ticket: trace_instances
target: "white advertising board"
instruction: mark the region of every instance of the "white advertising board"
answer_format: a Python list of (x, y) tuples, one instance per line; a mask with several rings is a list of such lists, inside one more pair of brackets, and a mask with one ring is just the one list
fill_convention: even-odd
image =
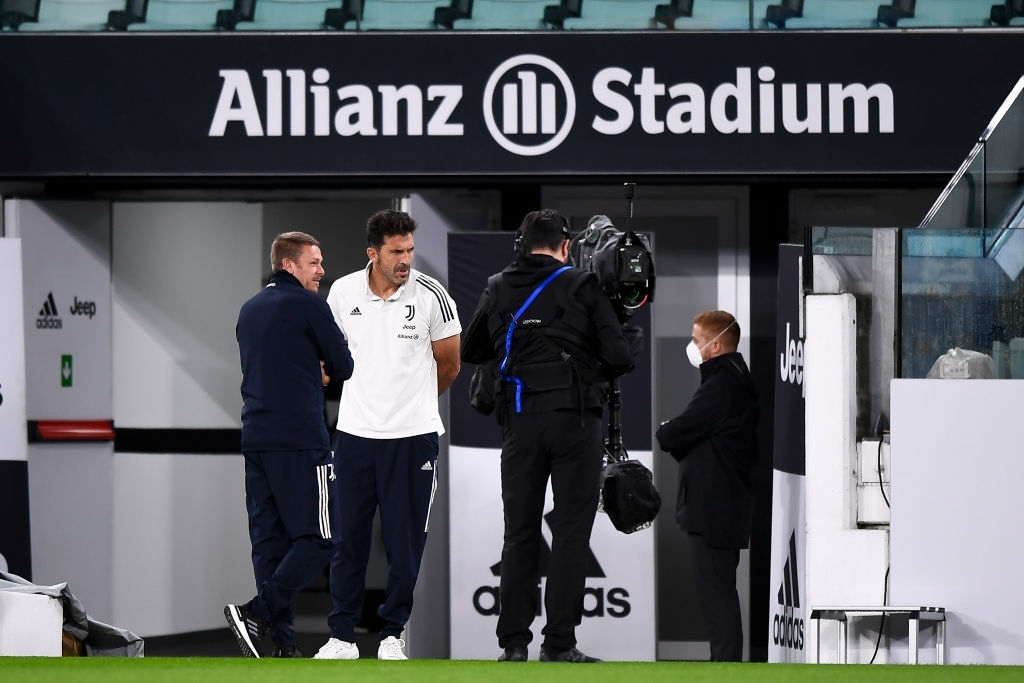
[(21, 238), (23, 267), (23, 310), (26, 373), (29, 380), (26, 397), (27, 418), (31, 420), (109, 419), (112, 414), (110, 244), (110, 208), (106, 202), (75, 202), (11, 200), (5, 202), (5, 225)]
[[(498, 610), (499, 567), (503, 540), (503, 515), (500, 482), (500, 451), (496, 449), (450, 446), (451, 655), (452, 659), (495, 659), (500, 653), (495, 632)], [(647, 529), (627, 535), (617, 531), (604, 513), (598, 513), (591, 539), (583, 622), (576, 632), (580, 650), (609, 661), (654, 661), (656, 652), (654, 571), (654, 530)], [(538, 659), (544, 618), (542, 613), (533, 622), (534, 641), (530, 644), (530, 660)], [(631, 451), (630, 456), (651, 467), (653, 453)], [(550, 549), (551, 533), (545, 521), (543, 525), (543, 542)], [(553, 508), (549, 485), (545, 509), (545, 515)], [(543, 568), (540, 589), (543, 595), (545, 580)]]

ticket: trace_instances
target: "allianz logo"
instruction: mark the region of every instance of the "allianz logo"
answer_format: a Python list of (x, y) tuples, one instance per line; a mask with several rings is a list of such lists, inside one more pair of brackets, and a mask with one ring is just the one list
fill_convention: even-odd
[[(568, 137), (576, 123), (578, 105), (574, 79), (555, 61), (533, 53), (510, 57), (492, 70), (482, 91), (467, 100), (467, 86), (457, 83), (339, 83), (326, 67), (308, 69), (219, 69), (221, 84), (207, 136), (285, 137), (464, 137), (467, 120), (476, 125), (481, 111), (488, 134), (502, 149), (519, 156), (539, 156), (556, 149)], [(895, 94), (887, 83), (795, 82), (769, 65), (735, 67), (734, 79), (708, 84), (673, 79), (651, 65), (632, 70), (612, 65), (599, 69), (589, 83), (588, 110), (596, 112), (586, 125), (599, 134), (613, 136), (634, 133), (657, 136), (706, 134), (775, 135), (891, 134), (895, 132)]]

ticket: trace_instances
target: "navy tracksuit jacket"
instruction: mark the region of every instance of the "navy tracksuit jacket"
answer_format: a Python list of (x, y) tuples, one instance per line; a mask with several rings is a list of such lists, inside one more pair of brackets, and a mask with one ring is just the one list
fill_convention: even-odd
[(332, 381), (348, 379), (352, 374), (353, 362), (347, 343), (327, 304), (318, 294), (304, 289), (295, 277), (283, 270), (272, 274), (269, 284), (241, 307), (236, 330), (243, 375), (241, 390), (243, 400), (241, 448), (243, 452), (317, 449), (331, 450), (331, 441), (324, 419), (324, 399), (319, 360), (325, 361), (325, 371)]

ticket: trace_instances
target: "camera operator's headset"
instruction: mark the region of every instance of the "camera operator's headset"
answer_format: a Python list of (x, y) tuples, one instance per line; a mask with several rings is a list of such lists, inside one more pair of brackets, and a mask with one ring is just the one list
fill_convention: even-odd
[[(526, 254), (524, 242), (524, 238), (522, 226), (520, 226), (516, 232), (514, 242), (514, 251), (516, 255), (521, 256)], [(571, 240), (572, 236), (568, 220), (562, 215), (562, 221), (561, 232), (564, 239)]]

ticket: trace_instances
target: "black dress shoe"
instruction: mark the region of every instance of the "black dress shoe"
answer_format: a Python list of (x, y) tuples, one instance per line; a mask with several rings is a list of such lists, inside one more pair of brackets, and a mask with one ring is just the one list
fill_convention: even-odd
[(526, 645), (513, 645), (505, 648), (503, 653), (499, 656), (498, 661), (501, 662), (524, 662), (528, 660), (528, 650)]
[(275, 645), (271, 657), (278, 658), (302, 658), (303, 656), (296, 645), (287, 646)]
[(540, 662), (547, 662), (580, 663), (598, 663), (604, 661), (587, 655), (575, 648), (556, 652), (546, 647), (542, 646), (540, 656)]

